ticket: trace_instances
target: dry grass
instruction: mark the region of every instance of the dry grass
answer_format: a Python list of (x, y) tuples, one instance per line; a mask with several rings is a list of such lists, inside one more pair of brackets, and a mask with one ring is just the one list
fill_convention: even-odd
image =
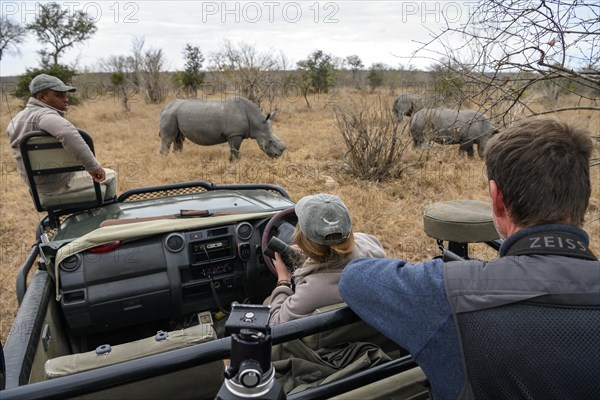
[[(131, 113), (125, 113), (116, 99), (102, 98), (73, 109), (67, 116), (73, 123), (91, 133), (94, 139), (98, 158), (103, 164), (116, 170), (119, 177), (118, 193), (137, 187), (185, 181), (202, 180), (218, 183), (275, 183), (286, 188), (293, 200), (317, 192), (330, 192), (340, 196), (352, 211), (355, 230), (372, 233), (380, 238), (389, 256), (416, 261), (437, 255), (436, 243), (422, 233), (422, 211), (427, 204), (437, 201), (456, 199), (475, 199), (487, 201), (487, 187), (483, 162), (477, 158), (471, 161), (458, 156), (456, 146), (435, 147), (426, 154), (409, 148), (405, 154), (410, 165), (401, 179), (383, 183), (365, 182), (348, 175), (344, 166), (345, 149), (341, 135), (335, 128), (330, 107), (324, 107), (324, 99), (312, 99), (313, 111), (307, 110), (303, 101), (283, 102), (273, 128), (289, 148), (279, 160), (269, 160), (250, 139), (242, 144), (240, 162), (228, 163), (228, 145), (201, 147), (186, 141), (181, 155), (159, 156), (158, 120), (162, 105), (148, 105), (141, 102), (133, 102)], [(16, 313), (15, 275), (35, 238), (35, 227), (42, 215), (37, 213), (25, 187), (15, 170), (11, 150), (6, 135), (0, 135), (2, 170), (2, 184), (0, 199), (0, 243), (2, 248), (0, 270), (0, 340), (5, 341)], [(600, 167), (593, 167), (593, 193), (586, 228), (592, 237), (592, 250), (599, 255), (600, 219)], [(574, 113), (560, 117), (589, 129), (595, 135), (599, 134), (600, 114), (589, 112)], [(0, 125), (6, 127), (10, 119), (21, 107), (20, 101), (2, 96)], [(478, 246), (477, 251), (483, 258), (493, 255)], [(596, 145), (595, 156), (599, 154), (600, 146)], [(342, 91), (345, 96), (354, 94)]]

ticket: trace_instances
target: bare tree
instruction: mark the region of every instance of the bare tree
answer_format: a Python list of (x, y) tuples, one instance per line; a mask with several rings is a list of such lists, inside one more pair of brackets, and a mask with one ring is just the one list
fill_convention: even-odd
[(145, 44), (145, 37), (132, 37), (132, 47), (130, 56), (128, 57), (128, 61), (132, 70), (133, 74), (132, 78), (132, 82), (139, 91), (141, 88), (141, 83), (140, 81), (141, 77), (139, 72), (141, 68), (143, 61), (143, 48)]
[(4, 54), (17, 54), (19, 51), (19, 45), (25, 40), (26, 32), (26, 28), (12, 21), (7, 18), (0, 18), (0, 61)]
[(165, 79), (162, 75), (165, 65), (165, 57), (162, 49), (154, 49), (144, 50), (145, 40), (143, 37), (134, 37), (132, 40), (132, 51), (131, 55), (127, 57), (127, 66), (131, 71), (128, 79), (133, 87), (145, 96), (145, 100), (150, 103), (159, 103), (164, 101), (167, 92)]
[[(440, 33), (432, 33), (431, 39), (420, 47), (413, 56), (445, 60), (437, 66), (443, 70), (447, 81), (445, 87), (461, 93), (459, 103), (470, 101), (484, 110), (492, 110), (504, 123), (508, 123), (518, 111), (524, 116), (585, 109), (600, 110), (597, 103), (600, 92), (600, 32), (598, 25), (600, 6), (596, 1), (540, 0), (493, 0), (479, 2), (468, 11), (468, 19), (457, 24), (447, 18), (445, 27)], [(551, 94), (554, 99), (561, 94), (573, 94), (579, 97), (580, 105), (563, 107), (555, 104), (543, 111), (536, 111), (531, 106), (530, 93), (552, 86)], [(443, 51), (437, 50), (441, 43)]]
[(277, 58), (270, 51), (264, 52), (259, 52), (254, 45), (243, 42), (236, 44), (231, 43), (229, 40), (225, 40), (221, 49), (217, 52), (211, 54), (210, 61), (214, 70), (221, 72), (225, 80), (221, 83), (226, 86), (228, 83), (232, 83), (240, 94), (259, 105), (264, 98), (269, 96), (269, 91), (272, 91), (274, 87), (278, 86), (279, 81), (277, 77), (274, 73), (280, 67)]
[(151, 103), (159, 103), (163, 102), (166, 96), (166, 89), (161, 78), (161, 73), (163, 70), (165, 59), (162, 49), (149, 49), (144, 52), (143, 61), (141, 71), (143, 79), (142, 78), (146, 91), (146, 100)]
[(110, 73), (110, 80), (114, 94), (121, 102), (125, 111), (130, 111), (130, 102), (133, 96), (138, 93), (139, 87), (133, 82), (133, 78), (137, 75), (133, 65), (131, 56), (118, 55), (113, 55), (105, 59), (101, 59), (99, 62), (99, 67), (101, 71)]
[(287, 71), (293, 64), (291, 60), (289, 58), (284, 52), (280, 50), (279, 52), (279, 56), (277, 57), (278, 61), (278, 69), (283, 71)]

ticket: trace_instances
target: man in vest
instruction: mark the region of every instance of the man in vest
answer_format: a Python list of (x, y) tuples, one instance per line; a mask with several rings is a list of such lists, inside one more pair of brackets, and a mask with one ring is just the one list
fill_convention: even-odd
[(589, 162), (592, 150), (592, 142), (587, 132), (552, 119), (532, 119), (511, 127), (489, 140), (485, 156), (494, 224), (504, 240), (500, 250), (500, 258), (489, 262), (475, 260), (447, 262), (437, 259), (414, 264), (398, 259), (362, 259), (352, 261), (343, 272), (339, 288), (343, 299), (366, 322), (409, 351), (428, 377), (435, 400), (464, 398), (489, 399), (568, 399), (600, 399), (600, 262), (588, 249), (589, 235), (581, 228), (591, 192)]

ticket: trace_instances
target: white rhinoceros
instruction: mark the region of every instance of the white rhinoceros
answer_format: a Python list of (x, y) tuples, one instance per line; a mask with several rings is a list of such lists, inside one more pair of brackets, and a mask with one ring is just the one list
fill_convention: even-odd
[(274, 158), (279, 157), (287, 147), (276, 135), (273, 131), (269, 113), (265, 118), (256, 104), (242, 97), (232, 97), (224, 100), (182, 99), (173, 100), (164, 107), (160, 115), (160, 133), (161, 143), (160, 154), (167, 154), (172, 144), (174, 151), (181, 151), (184, 137), (199, 145), (214, 145), (228, 142), (230, 147), (230, 161), (239, 158), (239, 151), (242, 141), (247, 138), (256, 139), (259, 146), (269, 157)]
[(398, 122), (402, 122), (404, 116), (410, 117), (419, 107), (419, 100), (417, 95), (413, 94), (404, 94), (397, 96), (394, 100), (392, 110), (397, 118)]
[(484, 115), (474, 110), (463, 110), (459, 111), (446, 108), (424, 108), (413, 114), (410, 123), (410, 131), (415, 147), (421, 147), (425, 141), (432, 141), (443, 144), (459, 144), (459, 152), (464, 151), (471, 159), (474, 154), (473, 145), (477, 143), (478, 156), (483, 157), (486, 142), (493, 134), (498, 132)]
[(396, 116), (398, 122), (402, 122), (405, 116), (410, 117), (423, 108), (435, 108), (439, 101), (439, 96), (436, 92), (420, 91), (419, 92), (402, 94), (394, 98), (392, 110)]

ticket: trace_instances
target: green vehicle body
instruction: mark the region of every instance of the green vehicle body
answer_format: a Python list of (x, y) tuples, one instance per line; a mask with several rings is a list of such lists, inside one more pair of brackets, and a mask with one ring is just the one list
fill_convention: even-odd
[[(259, 305), (272, 291), (276, 280), (265, 264), (263, 253), (265, 230), (277, 235), (277, 228), (269, 225), (273, 217), (295, 206), (284, 188), (269, 184), (219, 185), (203, 182), (185, 183), (136, 189), (121, 194), (114, 202), (91, 209), (76, 210), (59, 217), (56, 227), (46, 216), (37, 227), (37, 239), (21, 268), (17, 281), (17, 293), (20, 306), (14, 325), (3, 347), (4, 373), (0, 395), (4, 399), (89, 398), (213, 398), (223, 383), (224, 360), (231, 357), (231, 340), (222, 331), (227, 318), (219, 319), (233, 301)], [(293, 394), (287, 398), (329, 398), (350, 391), (349, 396), (364, 396), (369, 393), (401, 393), (400, 398), (429, 398), (425, 377), (406, 352), (397, 352), (393, 360), (377, 367)], [(317, 311), (316, 315), (272, 327), (273, 345), (302, 340), (305, 346), (324, 344), (323, 338), (329, 335), (331, 343), (348, 339), (348, 333), (364, 332), (376, 342), (386, 343), (386, 339), (369, 328), (350, 310), (342, 306)], [(296, 223), (293, 212), (283, 223), (290, 227)]]

